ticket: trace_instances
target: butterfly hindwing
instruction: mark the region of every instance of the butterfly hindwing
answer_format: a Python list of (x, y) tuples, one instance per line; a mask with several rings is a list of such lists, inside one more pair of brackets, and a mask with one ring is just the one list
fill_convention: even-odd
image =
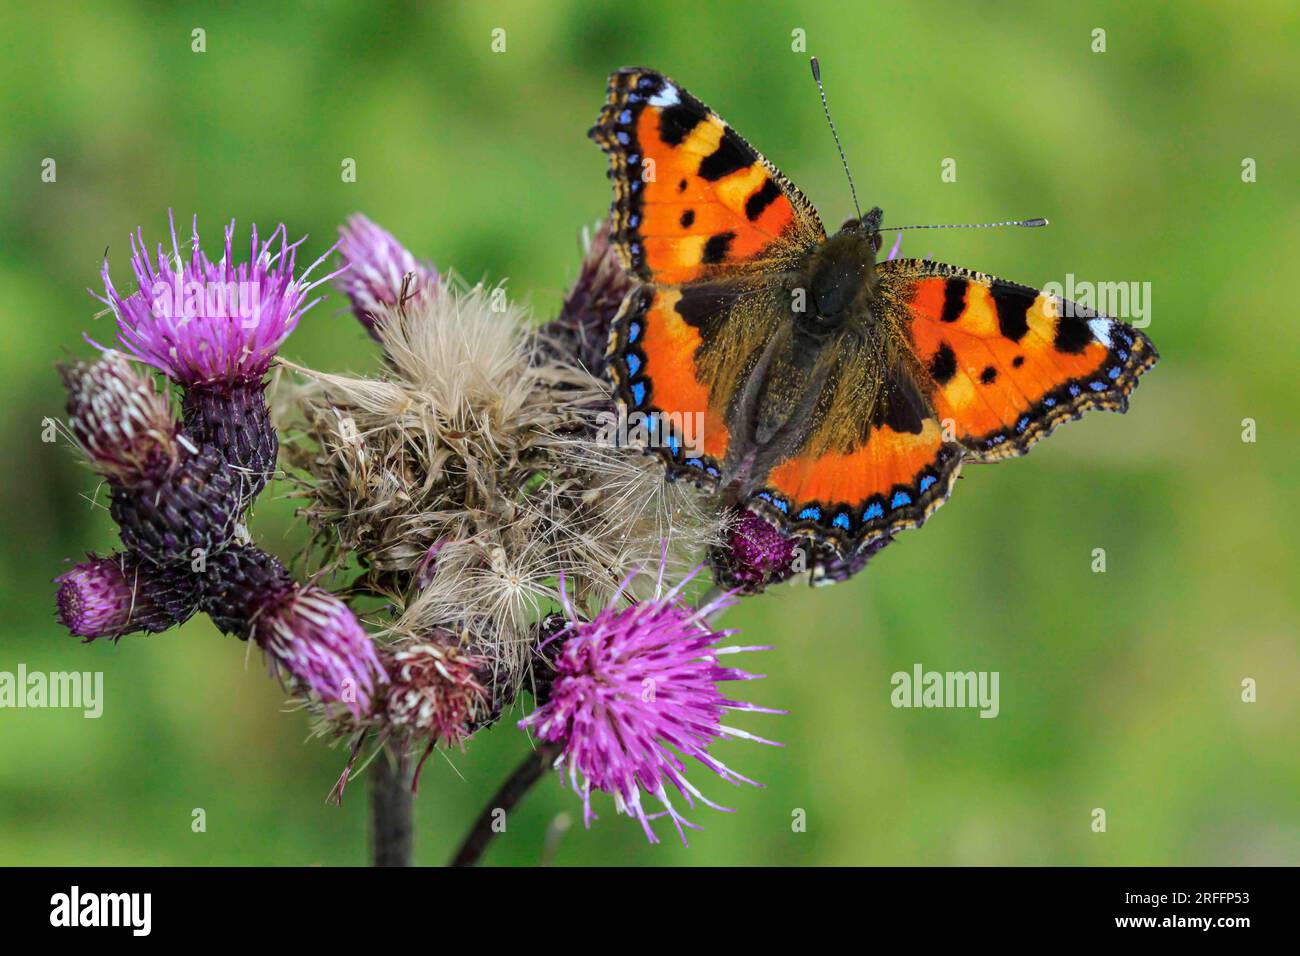
[(945, 439), (940, 422), (932, 415), (917, 383), (904, 367), (890, 366), (878, 382), (864, 383), (852, 373), (871, 365), (848, 348), (823, 393), (825, 397), (808, 438), (796, 454), (776, 464), (768, 474), (765, 486), (754, 494), (749, 503), (788, 530), (804, 534), (844, 555), (907, 528), (919, 527), (947, 499), (963, 459), (962, 447)]
[(1158, 360), (1154, 346), (1141, 331), (1038, 290), (960, 268), (923, 260), (898, 260), (880, 264), (882, 296), (909, 331), (915, 357), (928, 376), (928, 398), (938, 420), (947, 423), (971, 460), (992, 461), (1024, 454), (1063, 421), (1075, 419), (1094, 407), (1123, 412), (1139, 377)]
[[(718, 478), (729, 440), (723, 409), (713, 398), (699, 359), (704, 340), (702, 329), (690, 321), (689, 289), (642, 286), (629, 294), (612, 326), (609, 369), (621, 409), (635, 425), (653, 423), (662, 430), (658, 441), (645, 442), (661, 456), (673, 476), (686, 472), (710, 481)], [(724, 302), (714, 306), (709, 316), (716, 321), (725, 320), (729, 306)]]

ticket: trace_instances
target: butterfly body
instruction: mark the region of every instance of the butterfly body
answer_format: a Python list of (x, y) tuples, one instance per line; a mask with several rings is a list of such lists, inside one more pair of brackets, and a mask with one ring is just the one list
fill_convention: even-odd
[(811, 202), (714, 112), (664, 75), (633, 67), (611, 75), (607, 103), (590, 135), (608, 152), (615, 196), (610, 218), (614, 245), (625, 268), (641, 282), (625, 300), (611, 332), (608, 366), (621, 408), (676, 422), (690, 414), (703, 423), (693, 447), (672, 438), (656, 449), (670, 474), (716, 486), (731, 502), (761, 512), (785, 531), (810, 537), (821, 552), (843, 558), (901, 529), (918, 526), (946, 499), (963, 461), (992, 461), (1021, 454), (1060, 423), (1095, 407), (1123, 411), (1136, 380), (1157, 360), (1154, 348), (1141, 332), (1028, 287), (930, 260), (879, 259), (881, 212), (875, 208), (828, 236)]

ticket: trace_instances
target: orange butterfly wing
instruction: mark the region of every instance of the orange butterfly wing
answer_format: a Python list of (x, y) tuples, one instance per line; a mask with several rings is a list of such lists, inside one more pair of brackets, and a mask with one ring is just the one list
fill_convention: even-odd
[(947, 439), (915, 379), (902, 367), (887, 368), (881, 380), (864, 382), (858, 371), (872, 366), (856, 347), (845, 345), (810, 434), (798, 453), (772, 467), (763, 486), (748, 503), (783, 527), (831, 546), (839, 555), (850, 556), (863, 547), (908, 528), (919, 527), (948, 497), (963, 459), (963, 447)]
[[(955, 267), (921, 260), (879, 262), (880, 292), (891, 326), (904, 337), (904, 361), (871, 394), (871, 424), (856, 443), (845, 439), (841, 423), (852, 418), (866, 390), (859, 385), (831, 395), (824, 418), (799, 454), (774, 467), (755, 504), (781, 523), (828, 541), (845, 555), (900, 530), (921, 525), (946, 499), (962, 461), (995, 461), (1023, 454), (1060, 424), (1096, 408), (1124, 412), (1137, 381), (1159, 358), (1153, 345), (1141, 331), (1035, 289)], [(848, 354), (841, 361), (851, 369), (863, 360)], [(840, 380), (854, 382), (845, 370)]]
[(1060, 424), (1096, 408), (1123, 412), (1140, 376), (1155, 364), (1159, 356), (1150, 340), (1139, 330), (1044, 292), (957, 267), (923, 260), (898, 260), (880, 264), (882, 291), (891, 309), (905, 316), (914, 354), (928, 381), (928, 396), (937, 418), (946, 423), (971, 460), (994, 461), (1023, 454)]
[(608, 153), (614, 190), (611, 218), (612, 239), (623, 266), (646, 284), (628, 296), (611, 332), (609, 369), (622, 410), (655, 417), (667, 427), (694, 416), (702, 426), (702, 442), (686, 448), (683, 431), (656, 449), (673, 473), (715, 479), (727, 450), (726, 408), (745, 358), (773, 334), (780, 313), (760, 306), (777, 286), (779, 272), (803, 249), (826, 234), (810, 202), (749, 144), (701, 102), (661, 73), (629, 67), (610, 76), (607, 101), (589, 135)]

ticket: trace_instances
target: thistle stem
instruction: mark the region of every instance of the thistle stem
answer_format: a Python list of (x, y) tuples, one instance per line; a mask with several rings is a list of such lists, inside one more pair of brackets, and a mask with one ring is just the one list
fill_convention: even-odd
[(412, 793), (410, 770), (392, 748), (385, 748), (385, 752), (376, 757), (369, 768), (370, 844), (372, 865), (378, 867), (406, 867), (412, 864), (414, 798)]
[(557, 744), (541, 743), (536, 749), (529, 752), (489, 801), (471, 828), (451, 862), (451, 866), (473, 866), (479, 862), (497, 832), (494, 825), (498, 818), (498, 810), (508, 814), (522, 799), (552, 764), (561, 751)]

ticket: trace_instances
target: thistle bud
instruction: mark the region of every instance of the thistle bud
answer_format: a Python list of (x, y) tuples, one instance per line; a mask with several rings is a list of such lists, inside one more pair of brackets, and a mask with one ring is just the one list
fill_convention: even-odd
[(73, 635), (85, 638), (87, 642), (99, 638), (117, 639), (134, 631), (161, 632), (186, 621), (198, 609), (199, 593), (197, 578), (185, 568), (160, 568), (133, 555), (124, 553), (101, 557), (92, 556), (55, 579), (58, 584), (56, 617)]

